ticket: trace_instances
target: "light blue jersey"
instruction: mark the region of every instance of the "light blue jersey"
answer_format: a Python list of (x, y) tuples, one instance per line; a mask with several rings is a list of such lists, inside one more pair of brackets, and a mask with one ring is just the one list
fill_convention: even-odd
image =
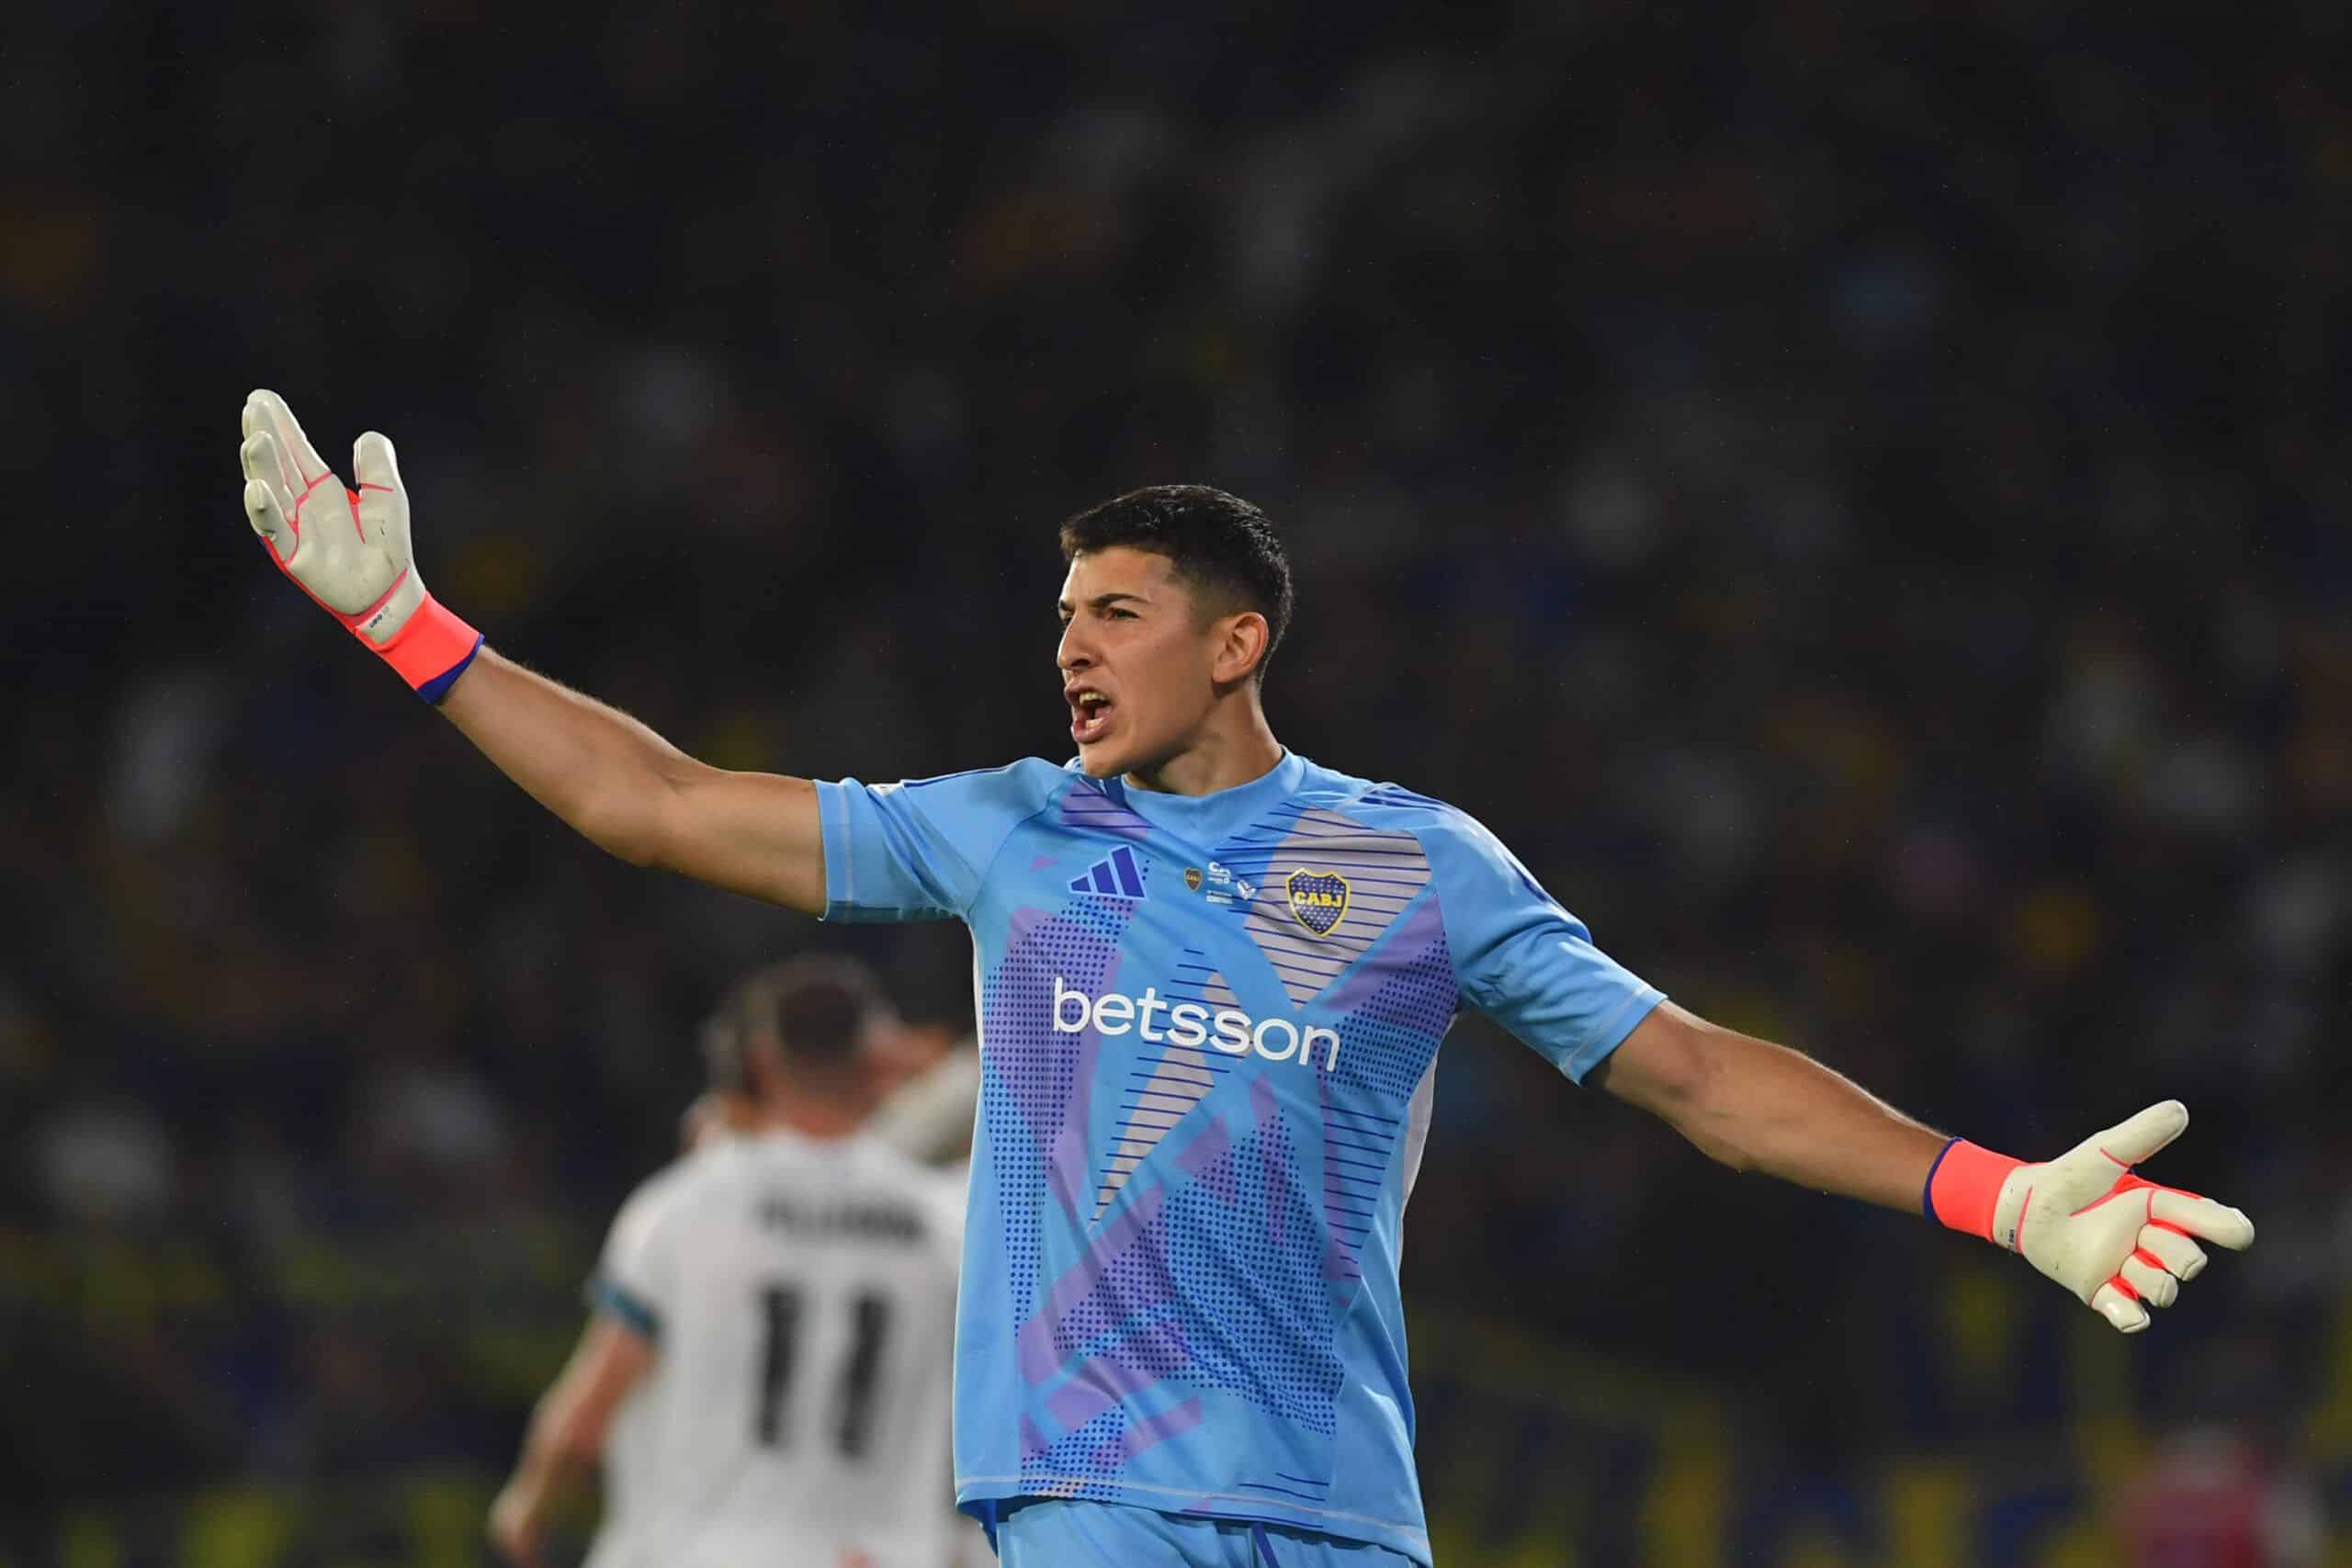
[(1450, 806), (1286, 756), (1267, 776), (1199, 798), (1138, 790), (1041, 761), (900, 784), (820, 784), (830, 919), (964, 919), (974, 935), (983, 1071), (958, 1307), (954, 1451), (958, 1500), (975, 1513), (1012, 1496), (1101, 1499), (1186, 1514), (1262, 1520), (1385, 1545), (1427, 1562), (1398, 1277), (1402, 1218), (1430, 1120), (1437, 1047), (1462, 1006), (1483, 1010), (1577, 1080), (1603, 1059), (1662, 997), (1612, 961), (1488, 832)]

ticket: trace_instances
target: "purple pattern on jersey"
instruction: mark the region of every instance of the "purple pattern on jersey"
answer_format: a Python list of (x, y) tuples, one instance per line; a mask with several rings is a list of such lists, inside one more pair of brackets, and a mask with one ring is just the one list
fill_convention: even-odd
[(1333, 1104), (1331, 1082), (1327, 1077), (1319, 1086), (1322, 1106), (1326, 1235), (1323, 1263), (1324, 1278), (1336, 1283), (1362, 1280), (1361, 1254), (1370, 1237), (1379, 1201), (1381, 1176), (1393, 1157), (1396, 1127), (1386, 1119)]
[[(1177, 1155), (1175, 1163), (1184, 1175), (1205, 1184), (1211, 1182), (1214, 1173), (1223, 1168), (1221, 1162), (1230, 1147), (1230, 1138), (1221, 1122), (1212, 1122)], [(1212, 1188), (1229, 1205), (1235, 1199), (1229, 1188)]]
[(1087, 1160), (1082, 1136), (1093, 1088), (1100, 1041), (1091, 1030), (1075, 1034), (1056, 1032), (1052, 1014), (1054, 987), (1057, 976), (1097, 993), (1108, 989), (1119, 965), (1119, 942), (1134, 906), (1120, 900), (1079, 901), (1050, 919), (1037, 909), (1023, 909), (1012, 916), (1006, 955), (984, 987), (982, 1005), (988, 1026), (983, 1060), (982, 1112), (1001, 1180), (1013, 1322), (1030, 1316), (1032, 1291), (1042, 1274), (1040, 1194), (1051, 1192), (1073, 1222), (1079, 1216)]
[[(1412, 833), (1370, 829), (1328, 808), (1284, 807), (1270, 820), (1220, 849), (1218, 857), (1256, 889), (1243, 928), (1274, 969), (1293, 1004), (1304, 1006), (1384, 939), (1400, 912), (1429, 886), (1431, 875), (1426, 853)], [(1299, 902), (1309, 896), (1338, 902)]]
[(1125, 1250), (1159, 1214), (1168, 1190), (1155, 1187), (1117, 1215), (1107, 1227), (1092, 1237), (1080, 1259), (1047, 1290), (1035, 1314), (1026, 1317), (1017, 1333), (1018, 1359), (1023, 1375), (1035, 1385), (1051, 1379), (1070, 1352), (1062, 1334), (1062, 1325), (1091, 1299), (1108, 1263)]
[(1138, 840), (1148, 838), (1154, 831), (1148, 821), (1105, 793), (1099, 784), (1083, 778), (1064, 793), (1060, 804), (1060, 818), (1064, 824), (1081, 830), (1114, 834)]
[(1404, 1124), (1400, 1118), (1370, 1108), (1408, 1102), (1430, 1067), (1459, 1001), (1438, 897), (1432, 891), (1391, 934), (1377, 964), (1358, 968), (1333, 992), (1327, 1004), (1342, 1014), (1340, 1067), (1319, 1081), (1323, 1108), (1327, 1278), (1352, 1280), (1362, 1279), (1361, 1258)]
[[(1331, 1298), (1318, 1255), (1285, 1244), (1318, 1228), (1287, 1122), (1270, 1091), (1252, 1086), (1253, 1131), (1235, 1143), (1216, 1122), (1177, 1157), (1196, 1167), (1199, 1177), (1178, 1190), (1156, 1187), (1118, 1214), (1051, 1292), (1040, 1314), (1020, 1330), (1020, 1363), (1034, 1385), (1067, 1370), (1071, 1380), (1047, 1396), (1046, 1409), (1066, 1432), (1023, 1469), (1026, 1475), (1068, 1477), (1063, 1463), (1098, 1464), (1105, 1454), (1141, 1451), (1132, 1443), (1115, 1445), (1097, 1427), (1114, 1402), (1133, 1412), (1140, 1395), (1167, 1379), (1222, 1389), (1328, 1436), (1333, 1429), (1341, 1368), (1332, 1348)], [(1182, 1238), (1220, 1231), (1265, 1237), (1263, 1268), (1238, 1279)], [(1138, 1427), (1155, 1443), (1182, 1427), (1161, 1428), (1146, 1420)], [(1223, 1149), (1188, 1162), (1199, 1145)]]
[(1337, 1027), (1342, 1043), (1331, 1078), (1334, 1089), (1354, 1089), (1354, 1099), (1374, 1102), (1387, 1100), (1400, 1109), (1412, 1099), (1459, 1007), (1459, 994), (1438, 900), (1433, 894), (1407, 920), (1380, 963), (1359, 970), (1339, 992), (1346, 1005)]
[(1222, 1062), (1212, 1062), (1201, 1048), (1167, 1042), (1151, 1067), (1129, 1073), (1128, 1100), (1122, 1102), (1123, 1119), (1114, 1129), (1114, 1141), (1102, 1159), (1103, 1173), (1096, 1196), (1093, 1218), (1098, 1223), (1133, 1174), (1171, 1133), (1181, 1126), (1231, 1066)]
[[(1456, 983), (1427, 857), (1414, 834), (1371, 829), (1328, 808), (1291, 806), (1219, 852), (1249, 897), (1231, 911), (1294, 1007), (1328, 1018), (1340, 1043), (1329, 1069), (1273, 1066), (1246, 1054), (1165, 1041), (1160, 1002), (1249, 1011), (1204, 944), (1182, 950), (1164, 973), (1120, 953), (1144, 899), (1077, 888), (1057, 913), (1024, 908), (1013, 918), (1004, 955), (984, 983), (984, 1121), (1004, 1224), (1003, 1253), (1016, 1373), (1030, 1393), (1019, 1427), (1019, 1491), (1038, 1496), (1117, 1496), (1136, 1457), (1216, 1419), (1221, 1401), (1239, 1400), (1305, 1434), (1340, 1435), (1341, 1320), (1365, 1280), (1364, 1253), (1399, 1200), (1392, 1189), (1411, 1103), (1457, 1008)], [(1147, 998), (1125, 1040), (1057, 1028), (1057, 988)], [(1061, 824), (1087, 835), (1141, 840), (1154, 829), (1117, 800), (1084, 782), (1062, 796)], [(1031, 870), (1070, 879), (1042, 858)]]
[[(1348, 974), (1328, 1003), (1342, 1032), (1340, 1070), (1317, 1078), (1322, 1111), (1318, 1181), (1308, 1181), (1271, 1079), (1249, 1082), (1249, 1133), (1236, 1136), (1223, 1119), (1189, 1117), (1227, 1064), (1195, 1048), (1164, 1049), (1158, 1066), (1139, 1067), (1132, 1105), (1157, 1107), (1121, 1121), (1092, 1212), (1102, 1228), (1020, 1323), (1016, 1359), (1058, 1437), (1024, 1424), (1023, 1474), (1057, 1490), (1113, 1478), (1127, 1459), (1198, 1420), (1199, 1399), (1146, 1416), (1159, 1384), (1222, 1389), (1316, 1431), (1331, 1432), (1342, 1369), (1331, 1348), (1335, 1287), (1354, 1284), (1403, 1124), (1400, 1112), (1429, 1066), (1457, 1003), (1441, 914), (1431, 896), (1397, 919), (1428, 885), (1427, 862), (1410, 835), (1374, 833), (1329, 812), (1306, 813), (1262, 856), (1305, 860), (1348, 882), (1348, 908), (1321, 939), (1274, 901), (1287, 894), (1261, 886), (1251, 936), (1300, 1002)], [(1052, 1099), (1066, 1119), (1057, 1126), (1031, 1114), (1025, 1129), (1050, 1144), (1055, 1200), (1075, 1218), (1071, 1134), (1087, 1123), (1081, 1098), (1065, 1089)], [(1262, 1267), (1242, 1279), (1207, 1261), (1180, 1238), (1217, 1233), (1255, 1235)], [(1197, 969), (1170, 977), (1169, 997), (1231, 1006), (1235, 996), (1221, 976)], [(1100, 1043), (1091, 1029), (1053, 1043), (1091, 1065)], [(1052, 974), (1035, 971), (1023, 989), (1036, 1010), (1051, 1009)], [(1160, 1145), (1159, 1180), (1136, 1191), (1128, 1180)], [(1116, 963), (1107, 959), (1070, 983), (1103, 987)], [(1066, 951), (1024, 930), (1013, 953)], [(1084, 810), (1091, 819), (1122, 808), (1104, 798)], [(1294, 944), (1319, 942), (1325, 950), (1302, 957)], [(1378, 945), (1380, 961), (1349, 969)]]
[[(1289, 1186), (1295, 1185), (1294, 1173), (1285, 1168), (1288, 1162), (1269, 1161), (1265, 1164), (1265, 1218), (1268, 1230), (1263, 1241), (1268, 1247), (1280, 1251), (1286, 1243), (1284, 1193)], [(1250, 1103), (1259, 1139), (1279, 1134), (1284, 1131), (1280, 1104), (1268, 1079), (1261, 1074), (1251, 1080), (1249, 1086)]]
[[(1173, 1132), (1187, 1124), (1190, 1113), (1232, 1069), (1231, 1063), (1209, 1049), (1164, 1042), (1157, 1060), (1129, 1075), (1133, 1096), (1102, 1158), (1103, 1175), (1096, 1196), (1095, 1219), (1098, 1224), (1132, 1176)], [(1206, 965), (1200, 949), (1188, 948), (1165, 988), (1168, 1005), (1189, 1002), (1216, 1010), (1238, 1005), (1224, 979)]]
[[(1067, 1430), (1083, 1427), (1105, 1410), (1148, 1390), (1171, 1369), (1185, 1364), (1188, 1355), (1178, 1326), (1169, 1324), (1138, 1335), (1137, 1353), (1131, 1362), (1105, 1357), (1090, 1358), (1046, 1400), (1046, 1412)], [(1166, 1342), (1156, 1348), (1146, 1342), (1155, 1333)]]
[(983, 1078), (958, 1318), (956, 1437), (958, 1495), (968, 1509), (1023, 1495), (1079, 1496), (1281, 1521), (1427, 1559), (1396, 1279), (1400, 1225), (1430, 1121), (1437, 1046), (1458, 1006), (1480, 1005), (1573, 1076), (1602, 1057), (1653, 992), (1606, 959), (1489, 833), (1440, 803), (1285, 757), (1273, 773), (1225, 796), (1183, 803), (1034, 761), (941, 781), (825, 794), (830, 913), (852, 919), (930, 919), (958, 898), (980, 963)]
[(1122, 1468), (1142, 1452), (1159, 1442), (1199, 1426), (1204, 1416), (1204, 1402), (1195, 1395), (1168, 1410), (1133, 1425), (1114, 1442), (1106, 1445), (1095, 1455), (1095, 1462), (1113, 1468)]

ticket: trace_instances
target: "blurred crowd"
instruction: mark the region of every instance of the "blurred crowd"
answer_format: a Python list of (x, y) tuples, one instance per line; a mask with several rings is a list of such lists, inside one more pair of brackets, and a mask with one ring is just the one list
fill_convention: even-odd
[[(2154, 1172), (2248, 1209), (2263, 1237), (2160, 1318), (2119, 1393), (2042, 1376), (2080, 1310), (2018, 1267), (1972, 1296), (1979, 1257), (1928, 1225), (1731, 1175), (1470, 1020), (1441, 1055), (1436, 1132), (1408, 1215), (1408, 1295), (1719, 1389), (1756, 1452), (1844, 1460), (1896, 1442), (1951, 1443), (2128, 1408), (2218, 1421), (2323, 1467), (2309, 1431), (2352, 1390), (2352, 1077), (2341, 1066), (2352, 863), (2352, 109), (2340, 7), (2294, 3), (2165, 28), (2023, 3), (1861, 13), (1792, 0), (1726, 14), (1643, 6), (1169, 8), (1148, 19), (1050, 1), (957, 14), (694, 0), (581, 15), (447, 0), (341, 0), (321, 6), (53, 6), (11, 20), (0, 152), (0, 469), (13, 476), (0, 1007), (1, 1473), (16, 1502), (148, 1494), (228, 1473), (320, 1476), (403, 1460), (503, 1461), (613, 1202), (672, 1149), (702, 1009), (738, 968), (809, 944), (862, 952), (934, 1016), (960, 1005), (960, 932), (834, 930), (605, 862), (513, 789), (271, 570), (238, 512), (235, 412), (249, 385), (281, 389), (331, 457), (368, 426), (399, 442), (427, 581), (505, 651), (628, 709), (710, 761), (871, 781), (1065, 753), (1052, 657), (1058, 519), (1137, 482), (1213, 481), (1264, 504), (1294, 550), (1300, 614), (1268, 677), (1277, 734), (1317, 761), (1453, 800), (1493, 827), (1618, 957), (1699, 1012), (1804, 1047), (1925, 1120), (2033, 1158), (2168, 1095), (2196, 1122)], [(1971, 1360), (1982, 1313), (2003, 1314), (2014, 1354)]]

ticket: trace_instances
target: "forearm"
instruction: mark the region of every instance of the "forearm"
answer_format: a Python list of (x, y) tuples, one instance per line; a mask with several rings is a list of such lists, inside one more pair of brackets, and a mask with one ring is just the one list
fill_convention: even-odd
[(650, 1341), (610, 1319), (593, 1320), (565, 1368), (535, 1409), (514, 1475), (494, 1501), (491, 1511), (491, 1532), (509, 1556), (523, 1563), (536, 1561), (535, 1547), (551, 1511), (572, 1487), (585, 1482), (600, 1461), (611, 1421), (619, 1404), (653, 1367), (655, 1353)]
[(1711, 1023), (1668, 1003), (1657, 1010), (1620, 1048), (1604, 1080), (1611, 1090), (1659, 1115), (1709, 1156), (1736, 1169), (1758, 1171), (1811, 1188), (1917, 1213), (1927, 1175), (1948, 1139), (1893, 1109), (1849, 1080), (1798, 1052)]
[(572, 1402), (565, 1384), (560, 1382), (542, 1400), (535, 1411), (516, 1468), (493, 1502), (491, 1514), (491, 1532), (512, 1560), (524, 1562), (536, 1561), (537, 1542), (545, 1536), (548, 1522), (568, 1494), (583, 1486), (597, 1460), (595, 1454), (582, 1451), (572, 1427), (577, 1425), (570, 1410)]
[(2022, 1256), (2126, 1334), (2147, 1327), (2149, 1306), (2167, 1306), (2207, 1261), (2191, 1236), (2242, 1249), (2255, 1239), (2245, 1214), (2188, 1191), (2160, 1187), (2132, 1174), (2132, 1168), (2167, 1145), (2188, 1122), (2185, 1106), (2165, 1100), (2083, 1142), (2056, 1160), (2029, 1163), (1932, 1132), (1799, 1053), (1713, 1025), (1668, 1001), (1651, 1010), (1585, 1080), (1662, 1118), (1709, 1155), (1736, 1168), (1759, 1170), (1797, 1183), (1928, 1216)]
[(544, 1536), (549, 1520), (562, 1499), (584, 1473), (578, 1467), (545, 1450), (526, 1450), (497, 1499), (504, 1526), (524, 1541), (535, 1541)]
[(542, 1517), (572, 1492), (584, 1490), (593, 1479), (599, 1465), (599, 1456), (559, 1441), (542, 1440), (536, 1432), (518, 1462), (514, 1482), (533, 1500)]
[(654, 866), (808, 913), (822, 914), (828, 904), (821, 835), (815, 785), (804, 778), (718, 769), (691, 758), (634, 718), (504, 659), (485, 647), (443, 698), (441, 709), (489, 758), (530, 795), (600, 847), (631, 863)]
[(1724, 1048), (1741, 1055), (1736, 1091), (1712, 1098), (1695, 1109), (1687, 1135), (1736, 1168), (1753, 1169), (1814, 1189), (1917, 1213), (1926, 1176), (1949, 1139), (1898, 1111), (1842, 1076), (1794, 1050), (1725, 1030)]
[(564, 1491), (565, 1469), (538, 1461), (527, 1453), (513, 1476), (492, 1499), (488, 1517), (488, 1531), (501, 1556), (519, 1568), (536, 1568), (540, 1560), (539, 1545), (547, 1534)]
[(485, 646), (443, 699), (439, 708), (489, 759), (535, 799), (607, 852), (636, 864), (652, 863), (661, 852), (657, 829), (663, 797), (682, 775), (698, 764), (639, 721), (509, 660)]

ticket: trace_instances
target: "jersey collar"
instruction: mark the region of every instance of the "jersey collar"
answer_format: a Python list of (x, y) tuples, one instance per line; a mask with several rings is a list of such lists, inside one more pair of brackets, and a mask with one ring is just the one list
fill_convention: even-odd
[(1256, 780), (1199, 796), (1129, 787), (1123, 777), (1102, 781), (1100, 787), (1111, 797), (1160, 829), (1205, 845), (1215, 845), (1263, 818), (1274, 806), (1297, 792), (1308, 763), (1286, 748), (1277, 764)]

